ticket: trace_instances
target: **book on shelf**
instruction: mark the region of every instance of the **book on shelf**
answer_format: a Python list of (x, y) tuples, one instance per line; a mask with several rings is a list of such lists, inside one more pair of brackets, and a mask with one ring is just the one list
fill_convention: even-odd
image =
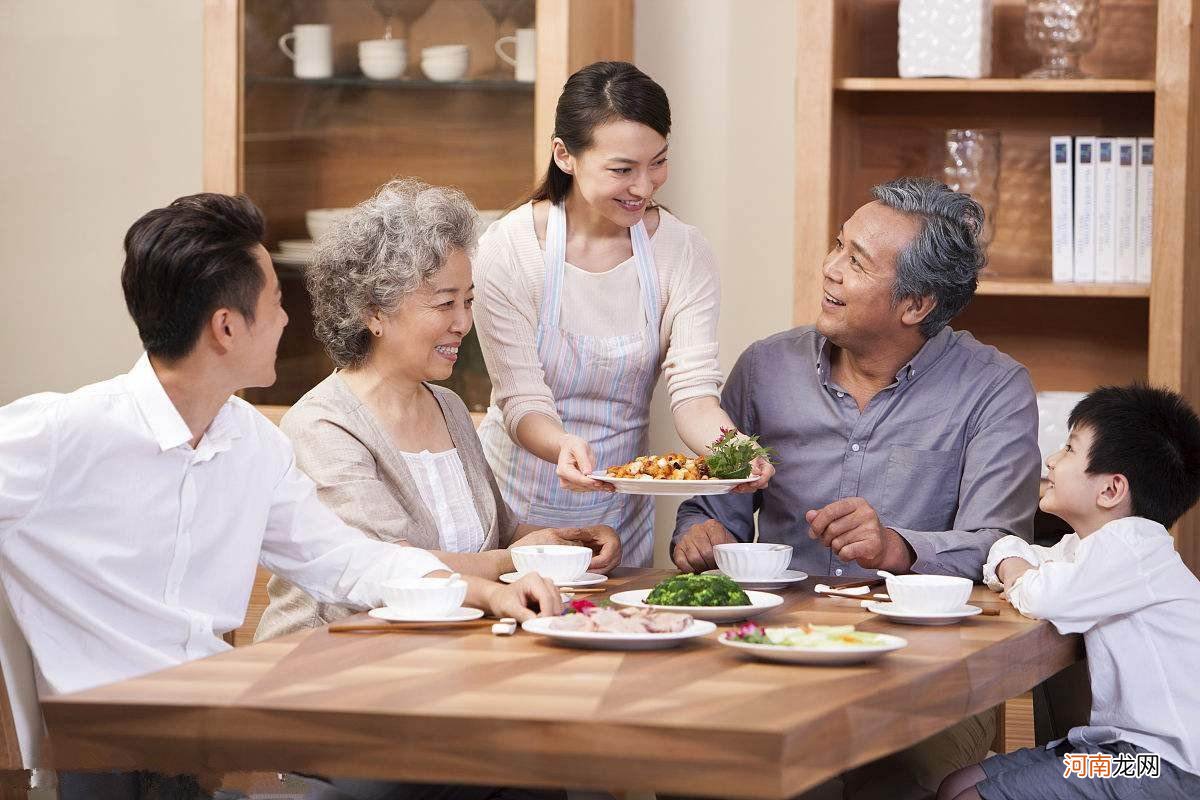
[(1071, 282), (1074, 277), (1074, 253), (1073, 234), (1074, 230), (1072, 136), (1055, 136), (1050, 139), (1051, 186), (1052, 277), (1055, 282)]
[(1136, 281), (1148, 284), (1151, 280), (1152, 254), (1154, 145), (1154, 139), (1149, 137), (1137, 138), (1136, 154), (1137, 168), (1137, 189), (1136, 234), (1135, 246), (1136, 256)]
[(1114, 226), (1115, 242), (1115, 281), (1122, 283), (1133, 283), (1136, 279), (1136, 249), (1137, 175), (1136, 153), (1137, 139), (1129, 137), (1116, 139), (1115, 176), (1115, 222)]
[(1095, 200), (1096, 196), (1096, 168), (1095, 164), (1096, 136), (1076, 136), (1075, 142), (1074, 209), (1074, 282), (1095, 282), (1096, 274)]
[(1095, 167), (1096, 188), (1095, 193), (1095, 279), (1098, 283), (1115, 283), (1115, 212), (1115, 180), (1114, 139), (1107, 137), (1096, 138)]

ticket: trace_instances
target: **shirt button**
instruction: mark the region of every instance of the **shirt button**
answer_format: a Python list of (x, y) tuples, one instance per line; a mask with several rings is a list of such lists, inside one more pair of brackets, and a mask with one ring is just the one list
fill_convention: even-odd
[(841, 391), (837, 391), (836, 393), (837, 397), (842, 398), (845, 396), (845, 393)]
[(851, 449), (853, 450), (851, 451), (857, 452), (861, 449), (859, 443), (858, 445), (857, 443), (852, 445)]
[(835, 576), (840, 576), (844, 573), (842, 568), (838, 568), (836, 569), (835, 570)]

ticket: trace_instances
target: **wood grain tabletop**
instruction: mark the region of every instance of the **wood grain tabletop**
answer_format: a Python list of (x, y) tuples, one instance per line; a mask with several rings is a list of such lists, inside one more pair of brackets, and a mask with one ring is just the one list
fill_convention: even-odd
[[(417, 629), (401, 634), (301, 632), (119, 683), (43, 702), (56, 765), (62, 768), (146, 768), (173, 772), (273, 770), (415, 781), (628, 790), (724, 797), (787, 798), (857, 765), (904, 748), (966, 717), (1022, 693), (1081, 657), (1080, 639), (1061, 636), (1047, 623), (1024, 619), (994, 593), (977, 585), (971, 603), (1002, 611), (946, 627), (898, 625), (866, 611), (854, 600), (818, 597), (812, 580), (780, 592), (786, 603), (756, 619), (769, 624), (856, 624), (859, 629), (902, 635), (910, 646), (870, 664), (840, 667), (788, 665), (753, 661), (714, 640), (729, 627), (671, 650), (619, 652), (567, 648), (528, 633), (494, 637), (487, 626)], [(606, 586), (614, 591), (649, 587), (672, 572), (621, 569)], [(346, 621), (374, 623), (363, 614)]]

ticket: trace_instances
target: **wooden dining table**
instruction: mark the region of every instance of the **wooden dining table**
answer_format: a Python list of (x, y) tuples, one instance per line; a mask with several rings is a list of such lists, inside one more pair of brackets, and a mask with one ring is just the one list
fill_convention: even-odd
[[(1047, 623), (1022, 617), (987, 587), (976, 586), (971, 603), (1001, 612), (942, 627), (901, 625), (869, 612), (856, 600), (819, 597), (813, 577), (797, 587), (778, 591), (785, 603), (755, 619), (771, 625), (840, 624), (902, 636), (909, 645), (872, 663), (848, 666), (805, 666), (755, 661), (715, 641), (724, 630), (667, 650), (619, 652), (568, 648), (527, 632), (501, 637), (480, 623), (391, 633), (332, 633), (324, 628), (307, 630), (122, 682), (48, 699), (43, 705), (55, 764), (61, 769), (144, 769), (183, 773), (269, 770), (425, 782), (634, 791), (739, 798), (787, 798), (858, 765), (905, 748), (965, 718), (1022, 693), (1082, 657), (1080, 638), (1060, 635)], [(604, 585), (614, 591), (652, 586), (671, 572), (623, 569)], [(350, 621), (376, 623), (363, 615)]]

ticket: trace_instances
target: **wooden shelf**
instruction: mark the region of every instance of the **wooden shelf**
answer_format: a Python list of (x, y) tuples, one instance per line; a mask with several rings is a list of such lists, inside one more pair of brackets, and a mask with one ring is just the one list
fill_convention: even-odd
[(1073, 283), (1031, 279), (1020, 280), (1014, 279), (998, 278), (994, 279), (981, 279), (976, 292), (976, 296), (1079, 297), (1125, 298), (1148, 298), (1150, 294), (1150, 284), (1108, 283)]
[(838, 90), (860, 92), (1014, 92), (1065, 93), (1154, 93), (1156, 87), (1154, 80), (1124, 79), (1038, 80), (1030, 79), (977, 79), (931, 78), (917, 79), (862, 77), (850, 77), (836, 80), (833, 87)]
[(490, 77), (451, 81), (434, 81), (421, 77), (413, 77), (390, 80), (375, 80), (359, 75), (348, 75), (317, 79), (304, 79), (291, 76), (246, 75), (246, 85), (269, 85), (400, 90), (460, 90), (533, 93), (534, 83), (517, 81), (509, 77)]

